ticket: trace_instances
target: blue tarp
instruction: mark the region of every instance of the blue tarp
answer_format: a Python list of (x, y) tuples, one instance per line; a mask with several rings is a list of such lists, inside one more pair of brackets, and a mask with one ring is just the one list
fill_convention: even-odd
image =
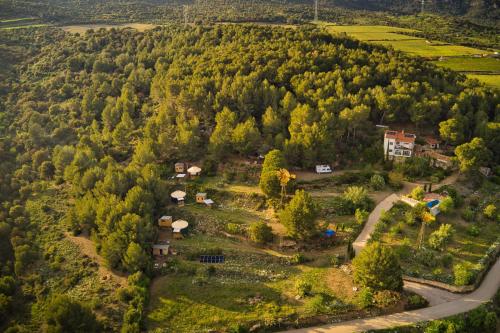
[(328, 229), (325, 232), (325, 236), (330, 237), (331, 237), (335, 236), (336, 232), (334, 230)]
[(438, 203), (439, 205), (439, 200), (435, 199), (437, 200), (434, 200), (430, 201), (426, 204), (428, 208), (431, 208), (437, 205)]

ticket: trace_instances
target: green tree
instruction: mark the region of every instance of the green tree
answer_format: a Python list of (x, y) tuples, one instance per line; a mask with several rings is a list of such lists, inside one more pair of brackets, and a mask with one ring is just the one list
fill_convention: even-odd
[(439, 204), (439, 211), (444, 214), (448, 213), (454, 208), (454, 204), (453, 200), (451, 196), (446, 196)]
[(401, 291), (403, 286), (402, 271), (398, 258), (391, 248), (384, 246), (377, 242), (375, 242), (366, 246), (359, 255), (355, 257), (352, 263), (354, 270), (354, 281), (364, 287), (368, 287), (374, 290), (392, 290)]
[(460, 171), (464, 172), (468, 172), (478, 170), (478, 168), (485, 164), (489, 161), (491, 153), (490, 152), (485, 145), (483, 139), (479, 138), (474, 138), (470, 142), (462, 144), (455, 149), (455, 153), (459, 161)]
[(370, 179), (370, 185), (373, 189), (378, 190), (379, 190), (385, 187), (385, 181), (384, 177), (378, 174), (374, 174)]
[(123, 259), (124, 267), (130, 272), (144, 271), (148, 269), (150, 264), (150, 257), (144, 250), (140, 245), (134, 242), (131, 242), (128, 247)]
[(412, 198), (416, 200), (423, 200), (423, 199), (425, 196), (425, 192), (422, 186), (417, 186), (411, 191), (410, 196)]
[(92, 311), (78, 302), (73, 300), (67, 296), (61, 295), (50, 301), (46, 309), (44, 331), (48, 333), (86, 333), (99, 332), (101, 329), (100, 325)]
[(264, 222), (263, 221), (259, 221), (259, 222), (254, 223), (249, 227), (248, 232), (250, 240), (256, 243), (263, 244), (270, 242), (273, 238), (272, 228)]
[(313, 236), (317, 231), (317, 222), (318, 210), (310, 194), (302, 190), (297, 190), (294, 196), (286, 207), (280, 212), (279, 217), (281, 222), (287, 229), (289, 236), (299, 239), (307, 239)]
[(278, 197), (281, 191), (280, 182), (277, 173), (278, 170), (284, 167), (285, 162), (281, 151), (277, 150), (273, 150), (266, 154), (263, 164), (259, 184), (259, 186), (263, 193), (268, 197)]
[(496, 214), (497, 210), (496, 206), (493, 204), (489, 204), (484, 208), (483, 213), (487, 218), (492, 219), (492, 220), (496, 218)]
[(460, 144), (464, 139), (464, 131), (465, 133), (463, 121), (459, 118), (451, 118), (447, 120), (439, 123), (439, 129), (440, 137), (447, 143), (455, 144)]
[(232, 141), (234, 145), (235, 150), (240, 154), (245, 155), (257, 150), (260, 138), (260, 134), (258, 129), (254, 118), (250, 117), (244, 122), (237, 125), (234, 129), (232, 133)]
[(221, 112), (217, 113), (215, 120), (216, 120), (216, 125), (212, 134), (210, 137), (209, 146), (210, 151), (217, 157), (222, 157), (228, 154), (231, 150), (231, 144), (232, 134), (237, 122), (237, 115), (228, 108), (226, 106)]
[(455, 231), (454, 231), (453, 227), (449, 224), (444, 224), (439, 227), (439, 229), (431, 233), (428, 240), (429, 245), (432, 249), (439, 250), (441, 251), (445, 249), (448, 242), (449, 243), (450, 242)]

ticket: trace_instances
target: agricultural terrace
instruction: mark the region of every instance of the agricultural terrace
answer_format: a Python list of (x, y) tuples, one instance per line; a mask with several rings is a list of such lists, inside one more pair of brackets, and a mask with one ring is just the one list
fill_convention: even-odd
[(485, 85), (499, 89), (500, 89), (500, 75), (488, 75), (472, 74), (468, 74), (467, 76), (472, 79), (476, 79), (484, 83)]
[[(188, 332), (210, 330), (222, 331), (240, 326), (247, 327), (257, 324), (274, 329), (298, 323), (302, 325), (327, 322), (329, 318), (351, 318), (389, 312), (403, 308), (407, 302), (405, 294), (380, 295), (375, 307), (365, 308), (354, 285), (350, 266), (343, 263), (348, 260), (347, 245), (359, 234), (367, 214), (375, 205), (393, 190), (379, 182), (376, 190), (369, 184), (374, 172), (339, 172), (332, 175), (322, 175), (319, 179), (312, 173), (301, 172), (294, 187), (307, 190), (319, 206), (319, 224), (321, 230), (332, 229), (338, 232), (333, 239), (318, 237), (308, 241), (297, 241), (287, 237), (286, 229), (279, 221), (273, 208), (265, 208), (266, 199), (258, 185), (260, 166), (240, 163), (225, 166), (225, 170), (212, 177), (203, 176), (186, 184), (188, 196), (184, 206), (172, 208), (169, 212), (190, 221), (192, 228), (183, 240), (171, 240), (171, 247), (179, 254), (169, 258), (157, 272), (159, 276), (152, 281), (151, 298), (147, 319), (147, 328), (168, 328), (176, 332)], [(248, 229), (257, 221), (264, 221), (272, 227), (274, 238), (267, 244), (256, 244), (248, 238)], [(363, 205), (367, 209), (363, 218), (356, 217), (353, 208), (346, 200), (344, 194), (351, 185), (365, 188)], [(211, 208), (193, 202), (194, 193), (203, 191), (218, 204)], [(225, 263), (209, 265), (198, 262), (199, 255), (225, 255)], [(306, 292), (300, 290), (302, 282), (311, 289)]]

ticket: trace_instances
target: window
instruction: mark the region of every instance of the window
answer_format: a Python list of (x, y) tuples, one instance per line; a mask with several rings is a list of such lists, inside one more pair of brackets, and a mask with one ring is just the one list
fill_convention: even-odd
[(394, 142), (389, 142), (389, 145), (394, 145)]

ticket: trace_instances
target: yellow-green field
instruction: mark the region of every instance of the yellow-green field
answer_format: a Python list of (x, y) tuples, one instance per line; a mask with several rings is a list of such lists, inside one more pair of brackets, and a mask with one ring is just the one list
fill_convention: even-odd
[(454, 57), (450, 58), (446, 58), (442, 60), (434, 62), (436, 65), (449, 68), (456, 71), (471, 72), (471, 71), (478, 72), (496, 72), (500, 73), (500, 59), (492, 58), (482, 58), (460, 57)]
[(375, 42), (387, 46), (391, 46), (395, 49), (417, 56), (428, 57), (467, 56), (479, 54), (491, 53), (491, 52), (474, 48), (457, 45), (453, 45), (437, 41), (428, 41), (422, 38), (409, 35), (409, 33), (416, 32), (416, 30), (386, 26), (346, 26), (330, 25), (323, 23), (322, 25), (329, 31), (333, 33), (344, 33), (357, 39), (364, 41)]
[(500, 89), (500, 75), (489, 75), (471, 74), (466, 75), (470, 78), (476, 79), (482, 82), (488, 86)]

